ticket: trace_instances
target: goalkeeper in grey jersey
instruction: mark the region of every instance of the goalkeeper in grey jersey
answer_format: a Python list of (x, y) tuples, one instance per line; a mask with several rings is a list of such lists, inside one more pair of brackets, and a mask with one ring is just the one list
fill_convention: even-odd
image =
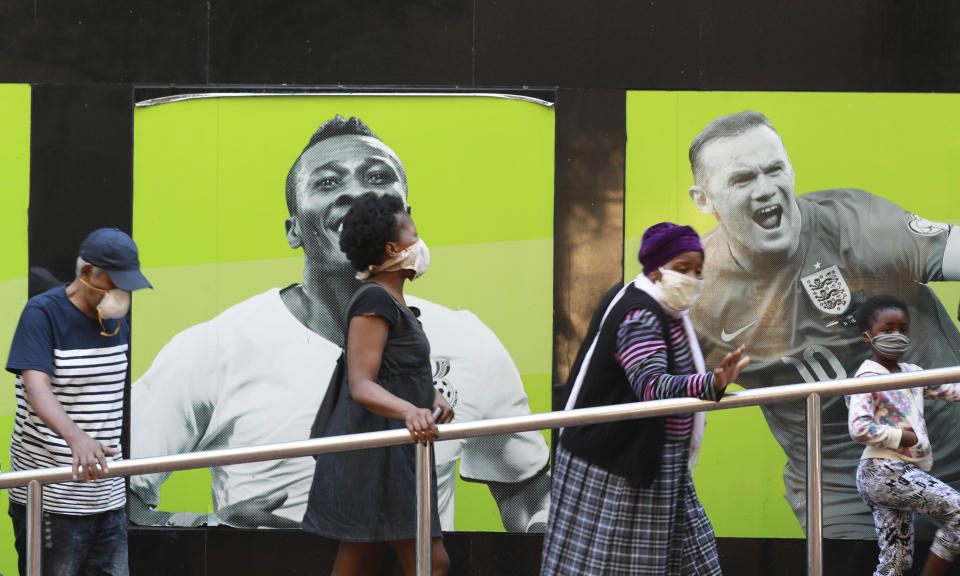
[[(714, 119), (694, 140), (689, 151), (695, 183), (689, 192), (700, 211), (716, 216), (718, 226), (704, 236), (704, 248), (710, 256), (704, 270), (705, 289), (690, 312), (709, 367), (738, 345), (745, 344), (751, 353), (752, 364), (742, 372), (737, 382), (747, 388), (852, 377), (860, 363), (870, 355), (853, 319), (856, 310), (870, 295), (895, 293), (910, 305), (913, 333), (921, 342), (903, 360), (930, 368), (960, 364), (960, 335), (948, 314), (926, 283), (931, 281), (960, 280), (960, 235), (949, 225), (927, 221), (879, 197), (857, 189), (835, 189), (794, 196), (794, 171), (781, 139), (766, 117), (750, 111)], [(848, 438), (846, 409), (842, 398), (828, 398), (823, 401), (823, 491), (824, 533), (829, 538), (875, 538), (872, 515), (858, 495), (854, 476), (862, 448)], [(792, 402), (762, 407), (769, 427), (789, 458), (783, 475), (788, 499), (801, 524), (805, 526), (806, 432), (804, 403)], [(960, 489), (960, 435), (954, 428), (960, 417), (960, 405), (940, 402), (927, 405), (932, 434), (939, 438), (935, 475)]]

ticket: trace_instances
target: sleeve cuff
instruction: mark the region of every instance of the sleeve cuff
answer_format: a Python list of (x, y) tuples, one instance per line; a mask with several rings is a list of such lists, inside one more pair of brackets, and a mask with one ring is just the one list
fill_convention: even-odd
[(705, 400), (715, 401), (719, 401), (723, 396), (725, 389), (721, 391), (718, 391), (715, 386), (715, 378), (712, 372), (707, 371), (702, 385), (703, 387), (703, 391), (700, 397)]
[(903, 430), (896, 428), (891, 428), (889, 431), (889, 435), (886, 443), (886, 447), (892, 449), (896, 449), (900, 448), (900, 444), (903, 434)]
[(543, 530), (548, 520), (548, 510), (544, 509), (539, 511), (532, 515), (526, 526), (526, 532), (539, 532)]

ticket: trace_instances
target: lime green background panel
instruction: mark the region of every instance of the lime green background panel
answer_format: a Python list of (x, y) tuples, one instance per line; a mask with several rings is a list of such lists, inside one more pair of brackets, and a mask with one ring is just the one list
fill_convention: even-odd
[[(420, 234), (431, 248), (431, 271), (407, 287), (408, 292), (455, 309), (469, 309), (494, 331), (515, 360), (534, 410), (549, 411), (552, 328), (552, 305), (554, 129), (553, 109), (535, 103), (486, 97), (350, 96), (200, 98), (136, 109), (134, 141), (134, 231), (145, 272), (157, 289), (135, 294), (133, 335), (137, 348), (131, 368), (134, 380), (148, 368), (157, 352), (175, 334), (269, 288), (285, 286), (302, 280), (303, 252), (290, 249), (284, 234), (286, 174), (319, 124), (336, 114), (361, 117), (402, 159), (408, 177), (409, 199)], [(205, 470), (174, 473), (161, 489), (162, 510), (212, 511), (209, 474)], [(496, 507), (486, 487), (458, 481), (456, 529), (502, 529)]]
[[(27, 235), (29, 195), (29, 166), (31, 103), (31, 87), (27, 85), (11, 85), (0, 85), (0, 126), (2, 130), (0, 141), (0, 214), (4, 214), (4, 226), (0, 228), (0, 243), (3, 247), (3, 256), (0, 260), (0, 362), (5, 367), (12, 337), (27, 297), (28, 252)], [(9, 471), (9, 447), (16, 406), (13, 376), (4, 371), (4, 393), (0, 395), (0, 459), (3, 471)], [(10, 521), (0, 521), (0, 574), (17, 574), (17, 560)], [(5, 512), (8, 504), (7, 490), (0, 490), (0, 505)]]
[(292, 254), (282, 231), (287, 214), (284, 192), (286, 174), (319, 123), (338, 113), (359, 116), (401, 157), (407, 171), (410, 204), (428, 243), (433, 246), (552, 238), (552, 206), (543, 210), (542, 203), (553, 191), (553, 109), (533, 103), (492, 98), (444, 97), (344, 97), (330, 96), (197, 99), (137, 109), (135, 113), (135, 200), (134, 223), (146, 267), (288, 257)]
[[(753, 108), (767, 116), (781, 136), (795, 169), (797, 193), (850, 186), (866, 190), (934, 221), (960, 224), (960, 202), (956, 201), (960, 178), (960, 96), (943, 94), (876, 94), (693, 92), (627, 92), (627, 123), (625, 237), (625, 275), (630, 278), (641, 272), (636, 256), (642, 233), (649, 225), (666, 220), (693, 225), (701, 234), (713, 228), (716, 220), (697, 211), (687, 192), (693, 182), (687, 150), (694, 136), (713, 118)], [(719, 537), (803, 537), (800, 528), (783, 496), (782, 470), (787, 459), (769, 432), (758, 407), (711, 413), (696, 476), (698, 491)], [(934, 290), (951, 311), (960, 294), (957, 283), (933, 283)]]

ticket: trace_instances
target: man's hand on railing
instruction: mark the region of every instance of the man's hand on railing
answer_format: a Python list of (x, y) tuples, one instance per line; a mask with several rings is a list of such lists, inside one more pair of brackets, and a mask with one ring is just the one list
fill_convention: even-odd
[(742, 369), (746, 367), (750, 361), (750, 356), (743, 356), (746, 346), (742, 345), (724, 356), (719, 367), (715, 368), (713, 372), (715, 380), (714, 383), (715, 389), (719, 392), (723, 392), (728, 385), (734, 382), (739, 375)]
[(88, 483), (98, 478), (100, 474), (110, 472), (106, 457), (118, 454), (118, 450), (114, 449), (99, 441), (92, 438), (80, 430), (78, 435), (67, 441), (73, 457), (72, 467), (74, 480), (81, 480)]
[(76, 424), (66, 412), (60, 402), (53, 394), (49, 375), (39, 370), (24, 370), (21, 375), (27, 400), (45, 425), (61, 437), (69, 446), (72, 456), (72, 476), (75, 481), (81, 480), (89, 483), (99, 477), (101, 473), (109, 473), (109, 468), (106, 458), (119, 452), (90, 436)]

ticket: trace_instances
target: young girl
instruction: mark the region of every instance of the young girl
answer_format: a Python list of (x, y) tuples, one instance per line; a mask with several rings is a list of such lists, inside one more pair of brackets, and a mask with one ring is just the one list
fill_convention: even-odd
[[(922, 576), (944, 574), (960, 550), (960, 493), (928, 474), (933, 462), (932, 453), (923, 416), (923, 398), (933, 398), (950, 401), (960, 401), (960, 384), (924, 387), (852, 395), (847, 398), (849, 410), (848, 424), (851, 438), (866, 445), (857, 470), (858, 491), (873, 513), (880, 554), (875, 576), (901, 575), (913, 564), (913, 513), (920, 512), (945, 523), (936, 533)], [(857, 318), (862, 337), (872, 348), (873, 358), (863, 362), (857, 372), (856, 377), (922, 370), (919, 366), (898, 361), (911, 345), (908, 337), (909, 315), (905, 304), (894, 296), (884, 295), (869, 299), (858, 311)]]

